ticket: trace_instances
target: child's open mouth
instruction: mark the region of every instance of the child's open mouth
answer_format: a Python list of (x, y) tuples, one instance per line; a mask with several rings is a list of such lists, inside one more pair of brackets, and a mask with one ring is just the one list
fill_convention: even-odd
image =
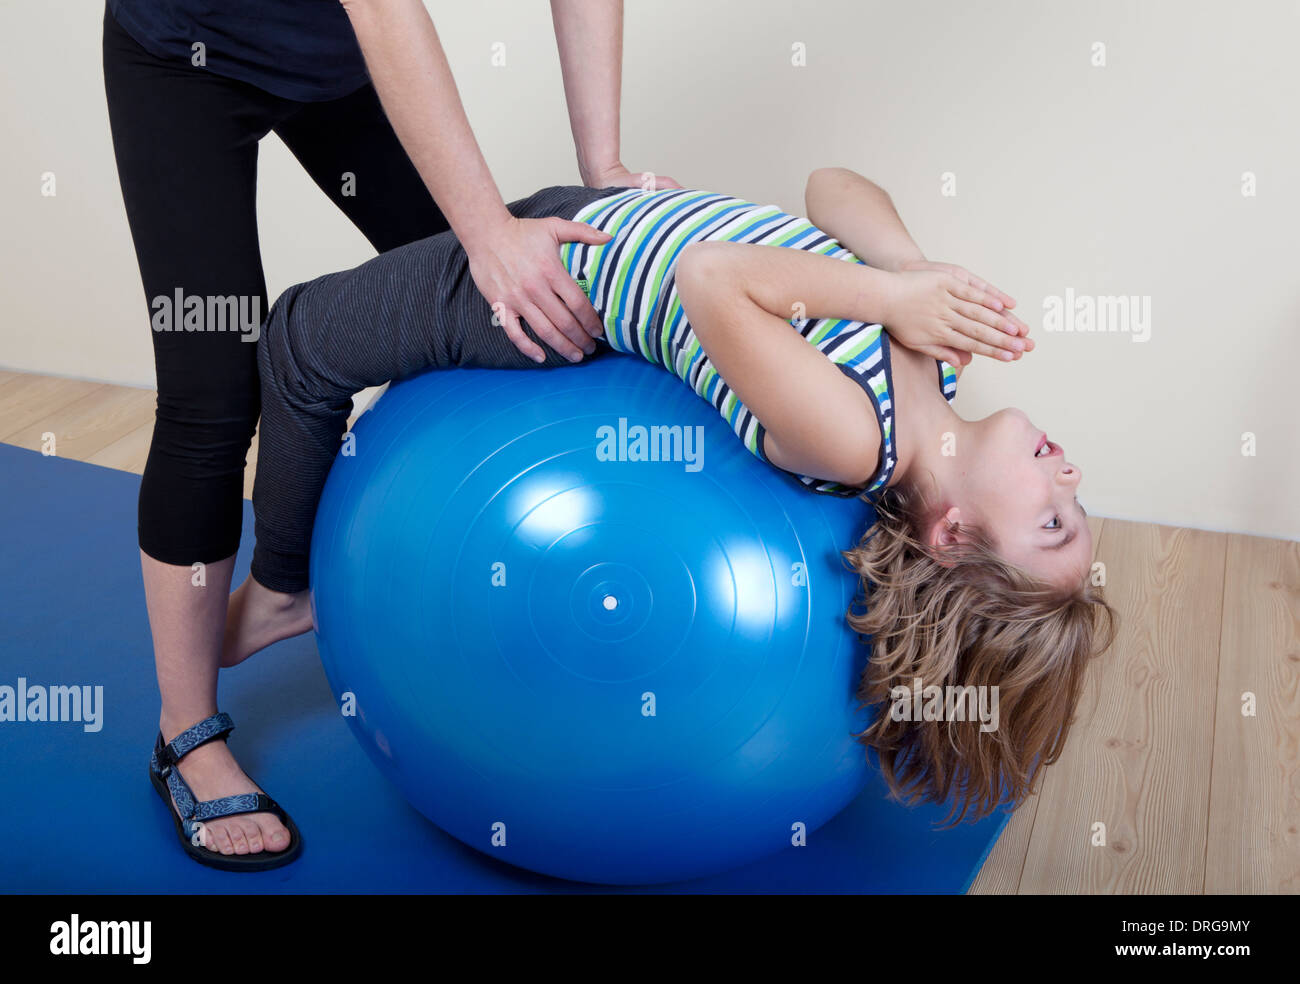
[(1045, 432), (1040, 438), (1035, 450), (1034, 457), (1051, 457), (1063, 454), (1063, 449), (1059, 446), (1048, 440)]

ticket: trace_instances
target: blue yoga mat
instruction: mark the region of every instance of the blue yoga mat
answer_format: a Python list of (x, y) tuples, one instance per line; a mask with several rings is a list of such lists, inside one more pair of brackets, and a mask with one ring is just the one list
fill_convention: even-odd
[[(221, 675), (220, 706), (236, 720), (230, 746), (248, 773), (289, 811), (304, 834), (304, 854), (291, 865), (258, 874), (225, 873), (198, 865), (182, 854), (168, 813), (149, 784), (146, 769), (157, 727), (159, 706), (136, 542), (138, 476), (0, 445), (0, 686), (102, 686), (102, 714), (95, 732), (76, 722), (3, 722), (0, 733), (0, 891), (32, 893), (570, 893), (961, 893), (967, 890), (1009, 817), (1003, 813), (944, 832), (935, 829), (945, 812), (937, 807), (907, 808), (886, 799), (884, 784), (876, 779), (843, 813), (809, 837), (809, 844), (721, 875), (673, 885), (626, 889), (578, 884), (527, 873), (472, 850), (434, 827), (376, 772), (338, 713), (310, 636), (284, 641)], [(236, 563), (236, 584), (246, 576), (253, 538), (251, 505), (245, 504), (244, 543)]]

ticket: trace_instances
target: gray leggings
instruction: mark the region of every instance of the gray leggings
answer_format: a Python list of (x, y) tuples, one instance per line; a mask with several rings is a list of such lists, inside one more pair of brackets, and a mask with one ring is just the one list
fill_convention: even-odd
[[(258, 460), (253, 496), (256, 540), (251, 572), (256, 581), (275, 591), (291, 593), (307, 589), (310, 539), (317, 505), (352, 409), (353, 393), (426, 370), (459, 367), (534, 368), (572, 366), (525, 326), (525, 332), (547, 352), (545, 363), (535, 363), (518, 351), (500, 326), (491, 324), (492, 310), (470, 277), (467, 256), (454, 234), (448, 231), (386, 252), (357, 267), (290, 287), (269, 310), (257, 345), (262, 400)], [(546, 188), (507, 207), (515, 217), (571, 217), (587, 203), (620, 190), (562, 186)], [(601, 340), (596, 355), (609, 347)]]

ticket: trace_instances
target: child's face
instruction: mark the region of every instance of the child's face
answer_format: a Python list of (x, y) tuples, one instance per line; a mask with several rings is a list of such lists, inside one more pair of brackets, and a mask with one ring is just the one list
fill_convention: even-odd
[(1009, 407), (977, 422), (977, 446), (962, 464), (962, 487), (955, 500), (963, 516), (971, 516), (993, 536), (996, 552), (1006, 560), (1039, 577), (1066, 588), (1080, 585), (1090, 570), (1093, 543), (1084, 510), (1075, 499), (1082, 471), (1066, 460), (1063, 448), (1049, 441), (1022, 411)]

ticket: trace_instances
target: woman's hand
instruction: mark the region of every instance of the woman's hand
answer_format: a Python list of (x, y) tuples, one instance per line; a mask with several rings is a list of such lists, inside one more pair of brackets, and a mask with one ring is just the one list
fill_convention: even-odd
[(522, 317), (537, 336), (570, 361), (577, 362), (595, 350), (594, 339), (604, 334), (601, 322), (584, 292), (577, 286), (559, 259), (559, 245), (568, 241), (598, 245), (608, 241), (610, 235), (583, 223), (558, 218), (522, 219), (510, 215), (503, 223), (475, 237), (473, 243), (465, 246), (473, 280), (516, 348), (537, 363), (545, 362), (545, 352), (527, 336), (519, 322)]
[(680, 184), (670, 177), (652, 172), (630, 172), (621, 162), (617, 161), (605, 167), (596, 169), (589, 173), (583, 172), (582, 176), (584, 185), (593, 188), (616, 187), (639, 187), (644, 191), (648, 191), (672, 188), (682, 188)]
[(954, 365), (968, 365), (972, 354), (980, 354), (1006, 361), (1013, 361), (1034, 347), (1034, 342), (1026, 337), (1028, 326), (1006, 310), (1015, 304), (1015, 300), (960, 267), (920, 260), (903, 262), (892, 275), (891, 287), (886, 298), (884, 325), (897, 340), (906, 347)]

